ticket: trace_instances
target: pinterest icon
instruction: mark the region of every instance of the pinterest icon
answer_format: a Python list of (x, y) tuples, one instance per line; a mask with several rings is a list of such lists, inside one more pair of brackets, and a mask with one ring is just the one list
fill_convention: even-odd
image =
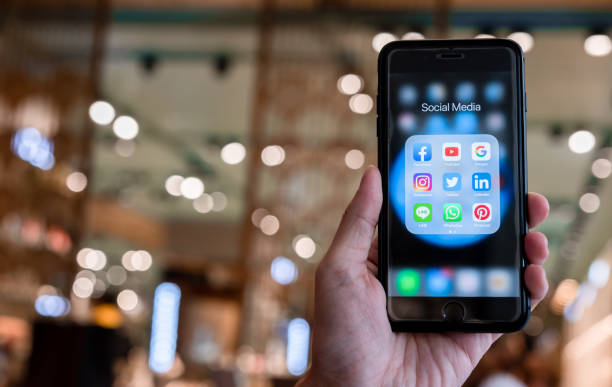
[(473, 206), (473, 221), (478, 222), (491, 222), (491, 204), (487, 203), (475, 203)]

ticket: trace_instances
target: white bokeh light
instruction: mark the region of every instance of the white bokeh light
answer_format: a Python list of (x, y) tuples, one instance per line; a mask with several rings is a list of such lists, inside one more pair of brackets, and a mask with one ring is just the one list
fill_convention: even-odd
[(204, 193), (201, 196), (193, 201), (193, 206), (196, 211), (203, 214), (210, 212), (213, 208), (214, 204), (212, 196), (208, 194)]
[(425, 39), (425, 36), (421, 33), (413, 31), (405, 33), (402, 37), (402, 40), (421, 40)]
[(385, 45), (393, 41), (397, 40), (397, 37), (395, 35), (388, 32), (380, 32), (375, 35), (372, 40), (372, 45), (373, 49), (377, 52), (380, 52)]
[(269, 214), (264, 216), (261, 220), (259, 227), (263, 233), (270, 236), (276, 234), (280, 227), (280, 223), (277, 217), (273, 215)]
[(181, 196), (181, 192), (180, 188), (182, 183), (184, 179), (182, 176), (178, 175), (171, 175), (166, 179), (165, 184), (165, 188), (167, 192), (171, 195), (176, 197)]
[(212, 210), (216, 212), (217, 212), (221, 211), (225, 209), (227, 205), (227, 198), (225, 194), (221, 192), (213, 192), (211, 195), (212, 200), (213, 204)]
[(74, 284), (73, 282), (72, 290), (75, 295), (80, 298), (89, 298), (93, 294), (95, 282), (88, 278), (84, 277), (80, 277), (75, 279)]
[(269, 145), (264, 148), (261, 153), (261, 158), (263, 163), (268, 166), (276, 166), (282, 164), (285, 158), (285, 150), (281, 146), (277, 145)]
[(316, 250), (316, 244), (313, 239), (306, 235), (299, 235), (294, 238), (293, 245), (295, 251), (298, 256), (305, 259), (309, 259), (315, 254)]
[(107, 271), (106, 276), (108, 282), (112, 285), (118, 286), (124, 284), (127, 279), (127, 275), (126, 271), (123, 267), (116, 265), (110, 267)]
[(362, 94), (356, 94), (352, 96), (349, 100), (349, 107), (354, 113), (361, 114), (365, 114), (369, 113), (372, 109), (374, 105), (373, 99), (369, 95), (361, 93)]
[(591, 56), (597, 57), (601, 57), (609, 55), (612, 51), (612, 41), (608, 35), (600, 34), (593, 34), (586, 38), (584, 42), (584, 49), (587, 54)]
[(147, 251), (143, 250), (133, 251), (130, 257), (130, 264), (131, 268), (135, 271), (145, 271), (149, 269), (152, 265), (152, 255)]
[(133, 117), (129, 116), (120, 116), (116, 118), (113, 124), (113, 131), (118, 138), (126, 140), (131, 140), (135, 138), (138, 134), (139, 130), (139, 125)]
[(579, 205), (582, 211), (586, 213), (594, 213), (599, 209), (600, 205), (600, 199), (598, 195), (594, 193), (585, 193), (580, 197), (579, 201)]
[(522, 49), (524, 53), (528, 52), (533, 48), (534, 44), (534, 38), (530, 33), (522, 31), (518, 31), (510, 34), (507, 38), (512, 40), (516, 42)]
[(115, 116), (115, 110), (111, 104), (105, 101), (96, 101), (90, 105), (89, 110), (89, 116), (94, 123), (101, 125), (106, 125), (110, 124), (113, 120)]
[(594, 161), (591, 168), (593, 175), (600, 179), (604, 179), (610, 176), (612, 172), (612, 162), (607, 159), (601, 158)]
[(365, 160), (365, 156), (362, 151), (355, 149), (348, 151), (345, 156), (345, 164), (346, 164), (348, 168), (355, 170), (360, 169), (364, 164)]
[(590, 131), (586, 130), (579, 130), (570, 135), (568, 142), (568, 146), (571, 151), (579, 154), (586, 153), (593, 149), (595, 145), (596, 141), (595, 136)]
[(82, 192), (87, 186), (88, 179), (85, 174), (81, 172), (76, 171), (69, 174), (66, 179), (66, 185), (70, 191), (75, 192)]
[(237, 142), (233, 142), (225, 145), (221, 150), (220, 156), (223, 161), (228, 164), (233, 165), (237, 164), (244, 160), (246, 153), (246, 149), (243, 144)]
[(196, 177), (187, 177), (181, 182), (180, 187), (180, 191), (182, 195), (186, 198), (191, 200), (199, 198), (204, 192), (204, 186), (203, 181)]
[(478, 39), (491, 39), (495, 38), (495, 36), (491, 34), (483, 33), (479, 33), (473, 38)]
[(117, 306), (124, 311), (130, 311), (135, 309), (138, 304), (139, 299), (137, 294), (133, 290), (129, 289), (125, 289), (120, 292), (117, 296)]
[(352, 95), (358, 93), (363, 87), (363, 79), (359, 76), (355, 74), (345, 74), (338, 79), (337, 83), (337, 87), (340, 92), (347, 95)]

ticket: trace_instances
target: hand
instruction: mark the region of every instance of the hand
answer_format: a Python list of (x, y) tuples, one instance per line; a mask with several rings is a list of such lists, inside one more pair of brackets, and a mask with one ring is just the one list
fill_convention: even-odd
[[(484, 333), (396, 333), (392, 331), (387, 317), (385, 292), (376, 275), (378, 259), (377, 240), (372, 241), (382, 202), (381, 177), (376, 167), (369, 167), (362, 178), (361, 185), (347, 209), (330, 248), (317, 269), (315, 283), (315, 313), (313, 325), (312, 360), (311, 368), (298, 384), (304, 386), (454, 386), (460, 386), (470, 374), (481, 358), (500, 334)], [(548, 254), (547, 238), (539, 232), (529, 232), (525, 239), (525, 248), (530, 263), (525, 272), (525, 282), (531, 294), (533, 307), (546, 295), (548, 287), (545, 273), (541, 265)], [(530, 227), (535, 227), (547, 217), (549, 207), (546, 199), (542, 195), (530, 193), (528, 199)]]

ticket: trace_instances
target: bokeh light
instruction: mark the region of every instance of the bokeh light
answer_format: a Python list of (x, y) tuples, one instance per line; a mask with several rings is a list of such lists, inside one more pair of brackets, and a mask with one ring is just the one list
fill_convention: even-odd
[(362, 90), (364, 84), (363, 79), (359, 76), (355, 74), (345, 74), (338, 79), (337, 83), (337, 87), (340, 92), (347, 95), (352, 95), (357, 93)]
[(595, 145), (596, 141), (595, 136), (590, 131), (586, 130), (579, 130), (570, 135), (568, 142), (569, 149), (573, 152), (579, 154), (586, 153), (592, 150)]
[(269, 145), (264, 148), (261, 153), (261, 159), (264, 164), (268, 166), (276, 166), (282, 164), (285, 159), (285, 151), (282, 146), (276, 145)]
[(372, 41), (372, 45), (373, 49), (377, 52), (380, 52), (385, 45), (393, 41), (397, 40), (397, 38), (394, 34), (387, 32), (379, 32), (373, 37)]
[(608, 282), (610, 275), (610, 264), (606, 261), (602, 259), (595, 259), (590, 265), (588, 271), (588, 280), (590, 284), (599, 289), (604, 288)]
[(270, 236), (276, 234), (280, 227), (280, 223), (277, 217), (273, 215), (269, 214), (263, 217), (259, 225), (260, 228), (263, 233)]
[(228, 164), (233, 165), (237, 164), (243, 161), (246, 155), (246, 149), (243, 144), (237, 142), (233, 142), (225, 145), (221, 150), (220, 156), (223, 161)]
[(597, 57), (601, 57), (609, 55), (612, 51), (612, 41), (608, 35), (600, 34), (594, 34), (587, 37), (584, 42), (584, 49), (587, 54), (591, 56)]
[(203, 194), (205, 189), (204, 184), (200, 178), (194, 177), (188, 177), (183, 179), (180, 185), (180, 192), (185, 198), (193, 200), (199, 198)]
[(126, 311), (131, 311), (135, 309), (138, 304), (139, 300), (138, 295), (133, 290), (129, 289), (125, 289), (120, 292), (117, 296), (117, 304), (121, 310)]
[(592, 172), (594, 176), (600, 179), (604, 179), (610, 176), (612, 172), (612, 162), (607, 159), (601, 158), (594, 161), (591, 168)]
[(579, 205), (582, 211), (589, 213), (594, 213), (599, 209), (600, 205), (600, 199), (598, 195), (594, 193), (585, 193), (580, 197), (579, 201)]
[(297, 277), (298, 273), (296, 265), (289, 258), (283, 257), (276, 257), (272, 262), (270, 268), (270, 274), (274, 281), (282, 285), (287, 285), (295, 281)]
[(316, 250), (316, 244), (313, 239), (306, 235), (299, 235), (294, 238), (293, 243), (293, 247), (297, 255), (302, 258), (307, 259), (311, 258), (315, 254)]
[(421, 40), (425, 39), (425, 36), (421, 33), (413, 31), (405, 33), (402, 37), (402, 40)]
[(565, 279), (560, 282), (555, 291), (551, 300), (550, 306), (552, 311), (560, 316), (563, 312), (565, 306), (572, 302), (575, 298), (577, 294), (579, 284), (576, 280), (572, 279)]
[(138, 134), (139, 130), (139, 125), (133, 117), (129, 116), (120, 116), (115, 119), (113, 126), (113, 131), (118, 138), (126, 140), (131, 140), (135, 138)]
[(534, 44), (534, 38), (530, 33), (522, 31), (518, 31), (510, 34), (507, 38), (512, 40), (516, 42), (526, 54), (528, 52), (533, 48)]
[(348, 168), (355, 170), (360, 169), (364, 164), (365, 160), (365, 156), (363, 152), (357, 149), (354, 149), (347, 152), (345, 156), (345, 163)]
[(111, 104), (105, 101), (96, 101), (90, 105), (89, 110), (89, 116), (92, 121), (99, 125), (107, 125), (111, 123), (115, 117), (115, 110)]
[(214, 192), (210, 195), (213, 203), (212, 210), (216, 212), (217, 212), (221, 211), (225, 209), (227, 205), (227, 198), (225, 194), (221, 192)]
[(69, 174), (66, 179), (66, 185), (70, 191), (77, 192), (82, 192), (87, 186), (88, 180), (85, 174), (81, 172), (76, 171)]
[(73, 293), (80, 298), (89, 298), (93, 294), (95, 282), (88, 278), (84, 277), (79, 277), (81, 278), (76, 278), (73, 284), (72, 289)]
[(372, 109), (374, 105), (373, 99), (369, 95), (360, 93), (361, 94), (356, 94), (352, 96), (349, 100), (349, 107), (354, 113), (361, 114), (365, 114), (369, 113)]
[(126, 282), (127, 278), (127, 272), (122, 266), (114, 265), (109, 268), (106, 273), (106, 278), (108, 282), (112, 285), (119, 286)]
[(214, 204), (212, 196), (204, 192), (201, 196), (193, 201), (193, 206), (196, 211), (203, 214), (210, 212), (213, 208)]
[(166, 190), (170, 195), (178, 197), (181, 196), (181, 185), (184, 179), (182, 176), (178, 175), (171, 175), (166, 179), (165, 184), (165, 188)]

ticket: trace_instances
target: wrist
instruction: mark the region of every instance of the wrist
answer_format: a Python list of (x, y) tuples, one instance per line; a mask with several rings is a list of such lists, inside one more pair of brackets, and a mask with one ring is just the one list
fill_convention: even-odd
[(316, 379), (310, 369), (298, 380), (297, 384), (296, 382), (296, 387), (315, 387), (319, 385), (315, 380)]

